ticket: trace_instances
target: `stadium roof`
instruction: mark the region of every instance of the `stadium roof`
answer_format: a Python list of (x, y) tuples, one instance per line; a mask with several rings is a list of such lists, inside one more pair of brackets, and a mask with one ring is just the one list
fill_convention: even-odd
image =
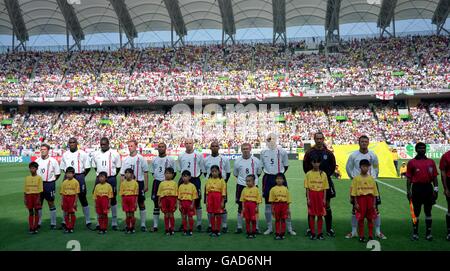
[[(56, 0), (17, 0), (21, 9), (24, 22), (29, 35), (66, 34), (66, 22)], [(84, 34), (119, 32), (119, 23), (118, 16), (109, 0), (68, 0), (68, 3), (72, 3), (81, 28)], [(163, 0), (124, 0), (137, 32), (158, 31), (171, 31), (171, 18)], [(218, 0), (178, 0), (183, 20), (187, 30), (208, 29), (222, 29), (222, 18)], [(251, 28), (273, 27), (272, 0), (231, 0), (234, 19), (236, 29)], [(324, 25), (327, 11), (327, 0), (286, 0), (286, 27), (309, 25)], [(377, 22), (380, 11), (382, 0), (342, 0), (339, 15), (339, 24), (365, 22)], [(440, 0), (398, 0), (395, 9), (395, 20), (418, 19), (431, 19)], [(12, 26), (4, 1), (0, 1), (0, 34), (12, 35)]]

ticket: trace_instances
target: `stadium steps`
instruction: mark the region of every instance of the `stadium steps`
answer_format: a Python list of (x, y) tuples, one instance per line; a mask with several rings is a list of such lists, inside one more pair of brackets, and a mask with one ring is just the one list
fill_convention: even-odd
[(139, 50), (139, 52), (138, 56), (136, 60), (131, 68), (130, 72), (130, 76), (132, 75), (135, 70), (138, 63), (140, 63), (141, 59), (142, 56), (145, 50), (143, 49), (144, 50)]
[(99, 81), (100, 80), (100, 76), (102, 73), (103, 67), (104, 65), (112, 54), (112, 52), (108, 51), (107, 53), (106, 51), (106, 56), (103, 57), (103, 60), (99, 68), (97, 69), (99, 70), (94, 70), (96, 78), (96, 81)]
[(60, 83), (62, 83), (64, 81), (68, 71), (70, 70), (71, 62), (73, 58), (73, 56), (72, 52), (69, 52), (67, 55), (66, 60), (65, 58), (65, 62), (66, 70), (65, 68), (64, 73), (63, 75)]
[(42, 58), (42, 57), (40, 53), (36, 59), (35, 64), (34, 62), (33, 68), (31, 72), (30, 77), (29, 79), (32, 80), (30, 79), (34, 79), (36, 71), (40, 62)]

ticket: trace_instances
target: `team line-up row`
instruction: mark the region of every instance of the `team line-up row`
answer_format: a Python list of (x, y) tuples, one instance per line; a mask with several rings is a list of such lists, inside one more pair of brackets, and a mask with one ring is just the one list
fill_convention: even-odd
[[(273, 133), (266, 137), (267, 148), (262, 151), (259, 159), (251, 154), (251, 144), (245, 143), (241, 145), (242, 156), (235, 161), (233, 172), (228, 158), (219, 154), (219, 142), (214, 141), (210, 144), (211, 154), (205, 157), (194, 150), (192, 138), (185, 141), (185, 152), (180, 154), (177, 161), (167, 156), (165, 143), (158, 143), (158, 156), (153, 159), (150, 168), (144, 157), (137, 153), (137, 142), (133, 140), (128, 142), (129, 155), (122, 160), (117, 152), (110, 149), (108, 137), (100, 139), (100, 150), (89, 155), (78, 148), (77, 138), (69, 138), (69, 150), (64, 153), (60, 164), (49, 155), (50, 148), (46, 143), (40, 146), (41, 157), (29, 165), (30, 175), (25, 178), (24, 202), (29, 212), (29, 231), (33, 234), (37, 233), (42, 221), (42, 203), (47, 200), (50, 211), (50, 228), (56, 230), (55, 184), (63, 170), (64, 178), (60, 191), (62, 198), (61, 206), (64, 214), (63, 227), (66, 233), (73, 232), (76, 218), (77, 202), (81, 203), (88, 228), (93, 229), (90, 217), (85, 178), (92, 168), (97, 172), (93, 194), (97, 216), (96, 229), (100, 235), (106, 233), (109, 212), (111, 208), (113, 230), (118, 230), (117, 213), (117, 192), (122, 198), (122, 208), (126, 215), (126, 233), (134, 233), (136, 220), (134, 213), (139, 207), (142, 231), (147, 231), (146, 220), (145, 193), (151, 190), (151, 198), (154, 203), (153, 216), (153, 232), (157, 231), (160, 211), (164, 213), (165, 234), (173, 236), (175, 229), (174, 214), (178, 207), (182, 217), (181, 231), (186, 235), (192, 235), (194, 222), (193, 217), (197, 217), (196, 226), (198, 231), (202, 230), (201, 175), (207, 178), (203, 194), (207, 209), (209, 225), (208, 230), (211, 236), (220, 236), (220, 232), (227, 232), (227, 183), (232, 174), (236, 177), (237, 233), (243, 232), (243, 220), (245, 219), (247, 238), (255, 238), (259, 232), (258, 217), (258, 207), (264, 198), (265, 205), (264, 212), (266, 225), (265, 236), (273, 233), (272, 219), (275, 218), (275, 239), (284, 240), (286, 229), (292, 235), (296, 235), (291, 223), (289, 206), (291, 199), (285, 175), (289, 165), (287, 152), (277, 145), (277, 138)], [(345, 238), (359, 237), (360, 241), (365, 242), (364, 223), (367, 219), (369, 241), (375, 237), (382, 239), (388, 238), (381, 232), (380, 213), (378, 209), (381, 199), (376, 181), (379, 169), (377, 155), (368, 149), (369, 139), (366, 135), (358, 139), (359, 149), (351, 154), (346, 165), (346, 172), (352, 180), (350, 192), (352, 207), (352, 230)], [(331, 200), (336, 194), (331, 176), (335, 173), (336, 161), (334, 154), (324, 145), (324, 135), (318, 131), (314, 136), (315, 145), (306, 153), (303, 162), (303, 169), (306, 174), (304, 184), (306, 191), (309, 228), (306, 233), (310, 238), (323, 240), (322, 226), (325, 219), (325, 231), (328, 236), (333, 237)], [(431, 229), (432, 220), (431, 210), (436, 201), (438, 191), (437, 168), (433, 160), (425, 156), (426, 146), (422, 143), (416, 143), (417, 156), (408, 162), (406, 175), (407, 179), (407, 196), (412, 210), (413, 229), (412, 240), (418, 240), (418, 219), (423, 205), (426, 227), (425, 239), (432, 240)], [(445, 196), (450, 205), (450, 194), (447, 181), (450, 177), (450, 150), (441, 158), (440, 167)], [(447, 240), (450, 240), (450, 216), (447, 212)], [(154, 178), (151, 189), (148, 181), (149, 170)], [(182, 173), (179, 181), (175, 181), (176, 170)], [(117, 190), (117, 175), (120, 175), (120, 191)]]

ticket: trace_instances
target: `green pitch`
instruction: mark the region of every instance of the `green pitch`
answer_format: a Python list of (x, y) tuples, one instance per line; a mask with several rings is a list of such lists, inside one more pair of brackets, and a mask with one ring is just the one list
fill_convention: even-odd
[[(273, 236), (258, 235), (256, 239), (247, 240), (245, 234), (235, 234), (237, 206), (234, 202), (235, 180), (232, 176), (228, 189), (229, 201), (227, 205), (229, 232), (218, 238), (211, 238), (206, 232), (196, 233), (189, 237), (177, 233), (173, 236), (165, 236), (163, 232), (163, 218), (161, 214), (159, 226), (160, 231), (156, 233), (143, 233), (138, 231), (133, 235), (127, 235), (123, 232), (108, 231), (107, 235), (100, 235), (84, 227), (84, 216), (80, 207), (77, 213), (77, 221), (74, 234), (64, 234), (62, 230), (53, 231), (49, 230), (49, 209), (45, 202), (43, 208), (43, 225), (38, 235), (28, 235), (28, 212), (23, 203), (23, 181), (28, 172), (27, 166), (18, 164), (1, 164), (0, 193), (0, 250), (28, 250), (32, 251), (49, 250), (67, 250), (66, 245), (69, 240), (79, 240), (82, 251), (125, 250), (178, 250), (187, 251), (202, 250), (206, 251), (217, 250), (233, 251), (240, 250), (254, 251), (259, 250), (291, 250), (316, 251), (323, 250), (336, 251), (349, 250), (368, 251), (365, 244), (360, 244), (356, 238), (348, 240), (343, 237), (350, 231), (351, 206), (349, 202), (349, 190), (350, 182), (346, 180), (335, 180), (337, 195), (332, 201), (333, 221), (336, 237), (321, 241), (317, 240), (311, 241), (304, 234), (307, 227), (306, 216), (307, 212), (303, 179), (304, 175), (300, 161), (292, 160), (287, 175), (290, 191), (293, 201), (291, 208), (293, 224), (298, 236), (287, 235), (284, 241), (276, 241)], [(418, 250), (450, 250), (450, 242), (445, 240), (446, 234), (445, 217), (446, 211), (434, 206), (433, 211), (433, 232), (434, 240), (430, 242), (424, 240), (424, 213), (420, 217), (420, 240), (414, 243), (409, 239), (412, 229), (408, 202), (404, 193), (382, 184), (378, 184), (383, 201), (380, 207), (382, 222), (382, 230), (389, 239), (381, 241), (381, 250), (397, 250), (401, 251)], [(381, 179), (386, 184), (405, 190), (405, 180), (397, 179)], [(147, 193), (147, 227), (152, 225), (153, 202), (149, 199), (150, 193)], [(264, 212), (264, 203), (260, 207), (260, 229), (265, 231)], [(87, 178), (88, 192), (92, 193), (94, 174), (92, 171)], [(442, 184), (437, 204), (446, 208), (447, 204), (442, 193)], [(58, 225), (61, 221), (60, 198), (58, 194), (56, 201), (57, 207)], [(88, 198), (90, 205), (92, 218), (96, 217), (92, 198), (89, 194)], [(119, 224), (123, 228), (124, 214), (119, 206)], [(204, 207), (203, 222), (203, 230), (207, 229), (206, 212)], [(176, 229), (181, 222), (177, 212)], [(139, 212), (135, 213), (139, 225)], [(58, 192), (61, 179), (56, 187)]]

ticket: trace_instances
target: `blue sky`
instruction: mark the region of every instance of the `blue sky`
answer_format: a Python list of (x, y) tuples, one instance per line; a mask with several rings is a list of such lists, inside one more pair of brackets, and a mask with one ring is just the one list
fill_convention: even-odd
[[(397, 34), (404, 34), (422, 32), (430, 32), (436, 30), (436, 26), (431, 24), (431, 20), (418, 19), (416, 20), (405, 20), (396, 22), (396, 30)], [(352, 24), (344, 24), (340, 26), (340, 31), (341, 37), (352, 36), (370, 36), (379, 34), (379, 30), (376, 26), (376, 23), (354, 23)], [(305, 39), (313, 37), (324, 37), (324, 26), (302, 26), (300, 27), (291, 27), (287, 29), (287, 35), (288, 39)], [(119, 44), (119, 37), (118, 33), (100, 33), (102, 34), (87, 35), (81, 45), (97, 46), (100, 48), (113, 44)], [(250, 28), (248, 29), (237, 29), (236, 40), (253, 40), (272, 39), (272, 28)], [(59, 46), (64, 47), (66, 44), (66, 35), (46, 35), (31, 36), (29, 41), (27, 42), (27, 46)], [(222, 36), (222, 31), (215, 29), (190, 30), (185, 40), (189, 42), (214, 41), (220, 41)], [(162, 43), (170, 42), (171, 35), (169, 31), (147, 32), (139, 33), (138, 38), (135, 39), (135, 44)], [(11, 46), (11, 36), (0, 35), (0, 47)], [(450, 20), (446, 20), (446, 29), (450, 30)], [(122, 41), (126, 42), (126, 37), (124, 36)]]

